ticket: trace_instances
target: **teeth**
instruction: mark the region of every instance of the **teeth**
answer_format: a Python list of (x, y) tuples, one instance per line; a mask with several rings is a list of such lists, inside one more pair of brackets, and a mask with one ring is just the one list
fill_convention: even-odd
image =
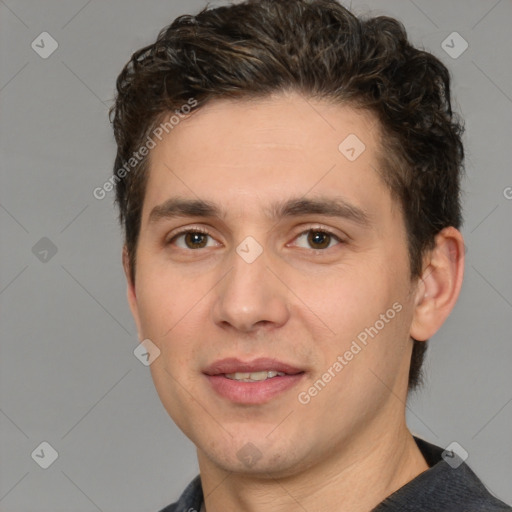
[(272, 371), (247, 372), (238, 372), (229, 374), (225, 374), (226, 378), (243, 382), (254, 382), (261, 381), (278, 376), (284, 376), (286, 373), (270, 370)]

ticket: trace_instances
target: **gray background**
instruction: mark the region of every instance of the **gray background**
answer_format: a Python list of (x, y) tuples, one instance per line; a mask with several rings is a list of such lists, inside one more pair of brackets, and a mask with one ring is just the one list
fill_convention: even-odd
[[(106, 112), (112, 101), (116, 76), (133, 51), (153, 41), (159, 29), (180, 14), (196, 11), (205, 4), (201, 1), (0, 0), (0, 83), (2, 184), (0, 188), (1, 259), (0, 266), (1, 355), (0, 360), (0, 510), (4, 512), (155, 511), (174, 500), (197, 472), (194, 447), (173, 424), (158, 400), (148, 370), (133, 354), (138, 340), (125, 298), (125, 285), (121, 265), (121, 239), (111, 195), (99, 202), (91, 193), (110, 176), (115, 148)], [(512, 205), (511, 147), (510, 140), (512, 93), (510, 60), (512, 1), (373, 0), (352, 2), (356, 13), (388, 14), (402, 19), (413, 41), (438, 55), (453, 71), (456, 107), (466, 119), (467, 177), (464, 182), (465, 224), (463, 231), (468, 249), (466, 275), (461, 297), (455, 311), (431, 343), (426, 366), (427, 386), (409, 399), (408, 416), (412, 431), (443, 447), (455, 440), (469, 452), (468, 462), (496, 496), (512, 503), (512, 445), (511, 438), (512, 402), (511, 341), (512, 289), (510, 220)], [(30, 456), (42, 441), (48, 441), (60, 455), (45, 471)], [(31, 42), (47, 30), (60, 46), (45, 60), (31, 48)], [(455, 30), (469, 43), (469, 48), (455, 60), (440, 45)], [(58, 252), (44, 255), (45, 241), (33, 248), (43, 236), (51, 240)]]

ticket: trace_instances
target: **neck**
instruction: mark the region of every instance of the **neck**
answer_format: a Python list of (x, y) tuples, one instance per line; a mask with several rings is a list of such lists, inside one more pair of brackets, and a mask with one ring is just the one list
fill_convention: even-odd
[(287, 476), (268, 474), (244, 474), (225, 471), (215, 465), (198, 450), (198, 458), (207, 512), (215, 512), (223, 510), (243, 510), (249, 512), (267, 512), (270, 506), (275, 512), (290, 512), (299, 509), (323, 512), (334, 510), (341, 512), (368, 512), (388, 496), (427, 469), (427, 465), (412, 436), (406, 427), (404, 418), (398, 429), (390, 429), (388, 425), (374, 425), (374, 434), (366, 433), (340, 447), (334, 447), (328, 459)]

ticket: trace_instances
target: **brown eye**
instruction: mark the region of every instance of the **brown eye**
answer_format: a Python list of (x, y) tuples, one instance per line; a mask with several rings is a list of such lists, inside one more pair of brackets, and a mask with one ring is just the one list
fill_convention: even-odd
[(204, 232), (196, 230), (188, 230), (177, 234), (169, 240), (168, 245), (174, 245), (180, 249), (191, 250), (204, 249), (202, 248), (217, 246), (218, 244), (210, 235)]
[(316, 229), (311, 229), (300, 234), (296, 239), (296, 245), (302, 248), (308, 249), (319, 250), (327, 249), (341, 242), (341, 240), (335, 235), (327, 231)]
[(324, 249), (328, 247), (331, 241), (331, 235), (327, 233), (320, 231), (310, 231), (308, 234), (308, 242), (312, 248), (317, 249)]
[(187, 247), (191, 249), (196, 249), (205, 247), (207, 243), (207, 237), (209, 236), (203, 233), (195, 232), (189, 232), (184, 235), (184, 241)]

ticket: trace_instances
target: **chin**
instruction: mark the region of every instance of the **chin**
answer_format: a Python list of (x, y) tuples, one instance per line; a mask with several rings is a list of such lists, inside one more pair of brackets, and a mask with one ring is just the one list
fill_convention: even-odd
[(204, 446), (197, 451), (224, 471), (263, 479), (280, 478), (294, 475), (313, 465), (314, 460), (307, 460), (307, 451), (298, 454), (297, 445), (304, 447), (304, 438), (293, 441), (288, 437), (270, 441), (266, 436), (270, 430), (259, 427), (259, 432), (250, 438), (245, 431), (242, 439), (228, 436), (221, 440), (209, 440), (206, 444), (194, 441), (198, 447)]
[(244, 475), (265, 480), (287, 477), (299, 473), (302, 465), (287, 459), (283, 459), (280, 455), (274, 455), (269, 458), (263, 456), (260, 460), (254, 461), (239, 461), (237, 454), (233, 454), (228, 460), (224, 457), (210, 457), (211, 461), (224, 471), (235, 473), (238, 475)]

